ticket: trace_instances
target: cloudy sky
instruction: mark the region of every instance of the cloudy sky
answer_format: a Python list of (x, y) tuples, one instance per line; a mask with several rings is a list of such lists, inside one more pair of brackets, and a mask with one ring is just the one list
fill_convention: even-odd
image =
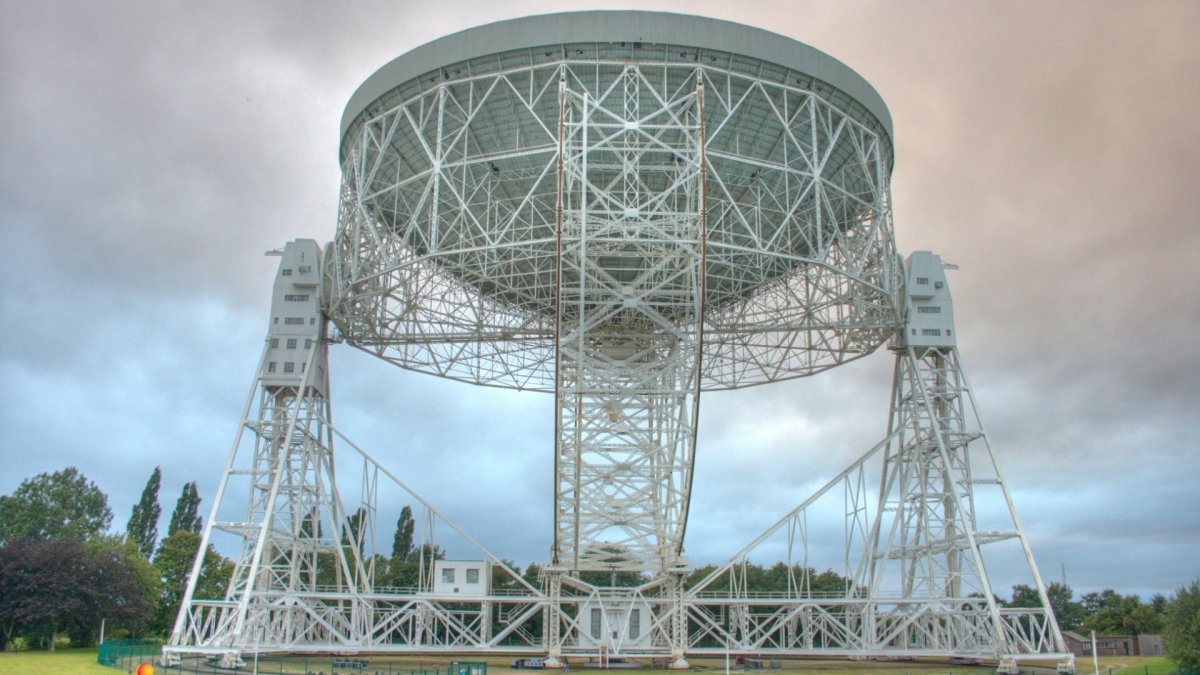
[[(275, 260), (262, 254), (294, 238), (330, 239), (336, 222), (338, 126), (343, 107), (360, 82), (394, 56), (447, 33), (494, 20), (565, 9), (638, 8), (696, 13), (768, 28), (826, 51), (858, 71), (883, 95), (895, 121), (894, 219), (901, 251), (932, 249), (961, 268), (951, 276), (962, 350), (983, 414), (1044, 575), (1077, 589), (1165, 594), (1200, 575), (1200, 168), (1199, 2), (660, 2), (492, 2), (464, 5), (444, 2), (65, 3), (0, 1), (0, 357), (0, 494), (39, 473), (75, 465), (107, 492), (120, 530), (154, 465), (163, 466), (164, 523), (184, 481), (196, 480), (208, 508), (263, 344)], [(523, 565), (547, 557), (550, 530), (552, 405), (549, 396), (487, 390), (401, 371), (343, 345), (332, 352), (334, 415), (340, 427), (496, 552)], [(687, 549), (696, 563), (721, 562), (872, 444), (884, 431), (891, 362), (885, 351), (814, 378), (705, 397)], [(1002, 563), (992, 571), (1001, 592), (1019, 579)]]

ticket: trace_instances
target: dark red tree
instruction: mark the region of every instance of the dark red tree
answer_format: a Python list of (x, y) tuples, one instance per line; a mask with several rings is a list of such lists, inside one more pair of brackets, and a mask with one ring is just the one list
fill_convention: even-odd
[(48, 640), (49, 649), (53, 650), (55, 636), (66, 632), (79, 633), (98, 629), (101, 620), (106, 618), (115, 625), (137, 628), (146, 620), (150, 608), (140, 592), (135, 575), (128, 562), (118, 552), (91, 549), (79, 542), (67, 540), (36, 542), (17, 540), (0, 545), (0, 650), (17, 634)]

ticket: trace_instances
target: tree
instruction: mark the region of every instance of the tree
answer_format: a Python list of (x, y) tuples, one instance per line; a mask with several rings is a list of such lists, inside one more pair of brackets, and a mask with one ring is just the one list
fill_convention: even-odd
[(394, 536), (391, 556), (393, 560), (402, 562), (407, 560), (413, 551), (413, 539), (415, 528), (415, 524), (412, 513), (412, 509), (407, 505), (402, 508), (398, 519)]
[[(164, 636), (171, 632), (201, 540), (201, 536), (187, 529), (179, 529), (163, 540), (154, 558), (154, 565), (161, 580), (160, 594), (155, 603), (150, 625), (151, 631)], [(233, 563), (216, 552), (211, 545), (207, 549), (199, 578), (193, 595), (195, 599), (223, 600), (233, 569)]]
[(1169, 657), (1184, 666), (1200, 666), (1200, 580), (1195, 580), (1189, 585), (1178, 589), (1169, 602), (1164, 622), (1164, 636), (1166, 649)]
[(140, 500), (134, 507), (127, 525), (126, 531), (128, 538), (137, 544), (144, 557), (148, 559), (153, 555), (157, 538), (157, 523), (162, 511), (157, 499), (161, 481), (161, 469), (156, 466), (143, 491)]
[(72, 466), (52, 474), (44, 473), (22, 482), (11, 496), (0, 497), (0, 542), (26, 539), (37, 541), (64, 539), (83, 541), (106, 530), (113, 516), (104, 493)]
[[(1058, 582), (1051, 582), (1046, 589), (1048, 598), (1056, 619), (1061, 630), (1075, 630), (1081, 626), (1085, 618), (1083, 604), (1073, 601), (1073, 592), (1070, 587)], [(1041, 601), (1035, 588), (1022, 584), (1013, 587), (1013, 593), (1012, 600), (1006, 604), (1010, 607), (1030, 608), (1041, 606)]]
[(813, 594), (821, 594), (844, 593), (850, 588), (851, 584), (849, 579), (838, 574), (830, 569), (820, 573), (812, 574), (816, 571), (810, 568), (809, 589)]
[(344, 546), (355, 549), (362, 558), (365, 543), (364, 539), (367, 535), (366, 528), (368, 524), (368, 516), (365, 508), (359, 507), (355, 512), (347, 516), (346, 520), (342, 527), (342, 542)]
[(423, 582), (421, 575), (422, 565), (426, 575), (424, 581), (428, 582), (432, 577), (432, 572), (436, 560), (444, 559), (446, 553), (439, 547), (425, 544), (413, 549), (409, 555), (403, 560), (393, 558), (385, 560), (377, 560), (376, 577), (377, 586), (409, 589), (430, 590), (426, 588), (419, 588)]
[[(503, 566), (494, 563), (491, 567), (491, 588), (493, 592), (511, 594), (525, 592), (525, 587), (519, 580), (508, 573)], [(520, 567), (513, 561), (506, 559), (502, 562), (519, 575), (521, 571)], [(537, 588), (536, 583), (533, 587)]]
[(1111, 589), (1106, 589), (1099, 593), (1087, 593), (1080, 599), (1086, 616), (1081, 626), (1086, 630), (1093, 630), (1098, 634), (1120, 634), (1128, 631), (1127, 620), (1131, 614), (1141, 603), (1139, 598), (1135, 595), (1126, 596), (1118, 593)]
[(1163, 616), (1150, 604), (1140, 604), (1135, 607), (1124, 617), (1123, 626), (1126, 632), (1134, 635), (1153, 634), (1162, 634), (1164, 625)]
[(323, 527), (321, 522), (319, 509), (314, 505), (301, 522), (299, 533), (301, 539), (311, 539), (320, 540), (323, 535)]
[[(161, 582), (158, 571), (144, 555), (136, 542), (119, 535), (101, 535), (90, 540), (84, 544), (93, 554), (118, 560), (132, 576), (147, 612), (151, 612), (161, 591)], [(85, 647), (92, 646), (97, 636), (94, 626), (69, 630), (72, 647)], [(136, 634), (148, 624), (146, 612), (137, 617), (136, 621), (127, 622), (125, 626)]]
[(1165, 616), (1169, 605), (1169, 601), (1163, 594), (1155, 594), (1151, 599), (1150, 606), (1159, 614)]
[(376, 566), (377, 584), (381, 586), (387, 586), (399, 588), (413, 588), (419, 585), (419, 575), (420, 561), (413, 543), (415, 525), (411, 507), (406, 505), (402, 508), (396, 524), (396, 530), (393, 537), (391, 557)]
[[(789, 568), (785, 562), (779, 562), (768, 568), (747, 562), (743, 568), (739, 566), (732, 570), (736, 578), (745, 580), (745, 590), (752, 592), (793, 593), (807, 596), (845, 593), (851, 586), (850, 580), (829, 569), (819, 573), (814, 568), (795, 565)], [(717, 569), (713, 564), (694, 569), (685, 580), (684, 584), (686, 589), (693, 589)], [(731, 570), (726, 570), (709, 584), (708, 589), (729, 588), (731, 581)]]
[(189, 482), (184, 485), (171, 517), (167, 533), (168, 537), (182, 530), (200, 534), (202, 527), (202, 519), (197, 513), (201, 502), (195, 482)]
[(543, 567), (535, 563), (530, 563), (525, 569), (522, 576), (528, 584), (534, 588), (542, 588), (542, 581)]
[(45, 643), (53, 652), (55, 636), (64, 632), (79, 633), (98, 629), (101, 619), (106, 618), (116, 624), (137, 628), (148, 610), (137, 581), (137, 576), (125, 556), (101, 546), (93, 550), (74, 540), (35, 541), (23, 539), (5, 543), (0, 549), (0, 631), (6, 644), (17, 631)]

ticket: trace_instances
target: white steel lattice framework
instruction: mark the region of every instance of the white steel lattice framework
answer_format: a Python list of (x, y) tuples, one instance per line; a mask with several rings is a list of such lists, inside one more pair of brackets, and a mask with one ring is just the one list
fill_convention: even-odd
[[(904, 326), (891, 343), (896, 359), (888, 434), (875, 446), (728, 561), (690, 588), (685, 601), (694, 624), (689, 652), (719, 652), (732, 643), (738, 652), (909, 657), (948, 655), (997, 659), (1002, 671), (1015, 671), (1022, 659), (1057, 659), (1061, 670), (1073, 669), (1009, 492), (982, 426), (955, 342), (951, 302), (942, 262), (927, 251), (909, 257)], [(845, 509), (841, 570), (849, 585), (836, 591), (814, 589), (809, 516), (825, 499)], [(1024, 566), (1042, 601), (1038, 608), (1001, 608), (995, 601), (985, 566), (985, 554), (1006, 544), (1015, 544), (1015, 559)], [(782, 535), (789, 578), (787, 593), (764, 595), (748, 591), (745, 574), (749, 556), (774, 535)], [(992, 509), (988, 526), (981, 525), (976, 510), (977, 500)]]
[[(542, 650), (555, 662), (573, 654), (673, 656), (727, 650), (752, 653), (877, 655), (928, 654), (999, 658), (1060, 657), (1069, 661), (1006, 488), (987, 449), (989, 477), (974, 477), (968, 446), (981, 438), (954, 345), (945, 276), (936, 257), (918, 253), (906, 268), (894, 251), (889, 186), (892, 157), (890, 119), (879, 96), (851, 70), (816, 50), (765, 31), (694, 17), (635, 12), (589, 12), (506, 21), (441, 39), (386, 65), (356, 92), (343, 121), (341, 210), (337, 233), (324, 258), (315, 346), (301, 379), (275, 382), (269, 346), (254, 389), (262, 403), (243, 425), (258, 439), (249, 471), (235, 469), (236, 444), (213, 511), (215, 516), (231, 476), (250, 476), (251, 505), (246, 523), (208, 523), (244, 538), (226, 598), (200, 602), (190, 585), (167, 653), (218, 652), (234, 663), (242, 652), (270, 650)], [(478, 384), (550, 392), (555, 396), (555, 512), (551, 559), (540, 588), (531, 586), (467, 536), (511, 587), (467, 602), (439, 597), (430, 565), (411, 589), (381, 589), (360, 533), (372, 526), (379, 475), (401, 482), (363, 453), (362, 511), (349, 517), (335, 485), (326, 389), (304, 378), (325, 377), (325, 318), (347, 342), (401, 366)], [(890, 338), (898, 358), (889, 435), (853, 467), (706, 579), (684, 588), (689, 563), (683, 555), (701, 391), (740, 387), (813, 374), (870, 353)], [(808, 561), (807, 508), (838, 487), (847, 506), (843, 557), (849, 586), (828, 598), (813, 593), (803, 566), (783, 594), (755, 598), (738, 579), (749, 552), (776, 532), (787, 531), (789, 570), (797, 548)], [(1019, 540), (1044, 606), (1008, 614), (994, 605), (982, 557), (984, 543)], [(997, 486), (1011, 516), (1004, 530), (980, 530), (975, 523), (975, 489)], [(586, 572), (643, 574), (643, 585), (616, 589), (585, 582)], [(441, 514), (408, 490), (423, 505), (427, 544)], [(337, 566), (330, 586), (319, 588), (315, 565)], [(287, 256), (319, 256), (313, 243), (295, 242)], [(921, 294), (932, 276), (942, 296)], [(329, 535), (305, 523), (326, 518)], [(877, 488), (868, 488), (869, 466), (879, 472)], [(277, 288), (276, 320), (287, 306)]]

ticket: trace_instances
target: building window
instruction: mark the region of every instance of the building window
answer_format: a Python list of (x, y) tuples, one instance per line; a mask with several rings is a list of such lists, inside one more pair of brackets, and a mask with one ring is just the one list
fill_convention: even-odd
[(279, 322), (279, 317), (277, 316), (275, 317), (273, 317), (273, 322), (274, 324), (278, 324)]
[(297, 346), (298, 338), (288, 338), (286, 344), (286, 349), (295, 349)]
[(306, 350), (311, 349), (313, 341), (312, 339), (306, 339), (305, 341), (305, 345), (304, 347)]
[(918, 309), (918, 313), (927, 314), (936, 314), (941, 313), (941, 306), (919, 306)]
[(294, 302), (306, 302), (310, 299), (308, 294), (285, 294), (284, 299), (285, 301)]
[(602, 612), (600, 608), (591, 608), (591, 635), (593, 639), (600, 639), (601, 634)]
[(921, 330), (921, 334), (924, 336), (941, 336), (941, 329), (932, 329), (926, 328)]
[(283, 268), (281, 274), (283, 276), (291, 276), (293, 271), (289, 268)]
[(270, 343), (270, 347), (273, 348), (278, 348), (279, 344), (279, 339), (277, 338), (271, 338)]
[(310, 325), (314, 325), (315, 323), (315, 317), (309, 319), (309, 323)]
[(942, 289), (944, 286), (944, 282), (939, 281), (934, 284), (935, 289)]
[(442, 568), (442, 582), (451, 584), (455, 582), (455, 570), (452, 568)]
[(637, 639), (640, 634), (640, 611), (637, 609), (631, 609), (629, 619), (629, 639)]
[(479, 570), (472, 568), (465, 571), (466, 579), (466, 583), (471, 584), (479, 584)]
[(929, 285), (929, 277), (917, 277), (915, 282), (919, 285)]
[(293, 373), (295, 364), (292, 362), (284, 362), (284, 373)]
[(312, 271), (312, 267), (309, 265), (303, 265), (299, 266), (298, 270), (300, 274), (307, 274)]
[(276, 372), (276, 362), (269, 362), (267, 372), (272, 373)]
[(284, 325), (303, 325), (305, 319), (298, 317), (287, 317), (284, 321)]

